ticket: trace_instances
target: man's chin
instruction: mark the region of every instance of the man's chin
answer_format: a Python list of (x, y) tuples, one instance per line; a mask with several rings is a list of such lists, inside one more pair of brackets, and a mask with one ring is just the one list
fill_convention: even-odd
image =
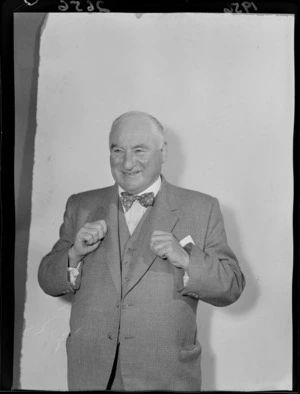
[(144, 192), (150, 185), (138, 182), (127, 182), (119, 185), (125, 191), (132, 194), (138, 194)]
[(140, 192), (140, 190), (143, 190), (143, 185), (138, 178), (137, 174), (136, 176), (128, 177), (126, 177), (126, 178), (120, 185), (126, 192), (135, 194)]

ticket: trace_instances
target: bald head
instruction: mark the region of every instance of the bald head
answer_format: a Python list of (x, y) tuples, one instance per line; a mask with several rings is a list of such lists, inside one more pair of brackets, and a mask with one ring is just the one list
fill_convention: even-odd
[(154, 117), (146, 112), (138, 111), (129, 111), (116, 118), (112, 124), (110, 135), (116, 130), (118, 130), (121, 128), (131, 127), (136, 129), (137, 131), (143, 128), (147, 130), (157, 136), (161, 146), (165, 142), (164, 131), (163, 127), (159, 121)]

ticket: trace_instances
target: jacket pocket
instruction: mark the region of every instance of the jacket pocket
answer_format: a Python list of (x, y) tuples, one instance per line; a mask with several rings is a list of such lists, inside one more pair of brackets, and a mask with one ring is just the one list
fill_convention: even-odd
[(202, 349), (200, 342), (197, 339), (196, 342), (193, 344), (183, 346), (180, 350), (180, 360), (183, 361), (190, 361), (195, 359), (199, 357), (201, 353)]

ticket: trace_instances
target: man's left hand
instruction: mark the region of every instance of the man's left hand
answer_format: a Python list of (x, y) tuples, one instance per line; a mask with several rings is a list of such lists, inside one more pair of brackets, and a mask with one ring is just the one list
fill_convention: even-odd
[(185, 270), (187, 270), (189, 263), (189, 254), (183, 249), (179, 243), (171, 233), (156, 230), (152, 233), (150, 243), (151, 248), (159, 257), (163, 258), (167, 258), (171, 264), (178, 268), (182, 268)]

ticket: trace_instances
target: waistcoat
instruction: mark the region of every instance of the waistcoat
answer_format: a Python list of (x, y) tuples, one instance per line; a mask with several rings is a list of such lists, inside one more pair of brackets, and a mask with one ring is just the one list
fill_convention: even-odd
[(138, 240), (141, 230), (146, 218), (151, 210), (151, 207), (148, 207), (135, 229), (131, 236), (126, 222), (126, 221), (122, 205), (119, 198), (118, 221), (118, 229), (120, 256), (121, 283), (121, 291), (122, 297), (135, 267), (135, 261), (132, 261), (132, 255), (135, 250), (135, 244), (140, 241)]

